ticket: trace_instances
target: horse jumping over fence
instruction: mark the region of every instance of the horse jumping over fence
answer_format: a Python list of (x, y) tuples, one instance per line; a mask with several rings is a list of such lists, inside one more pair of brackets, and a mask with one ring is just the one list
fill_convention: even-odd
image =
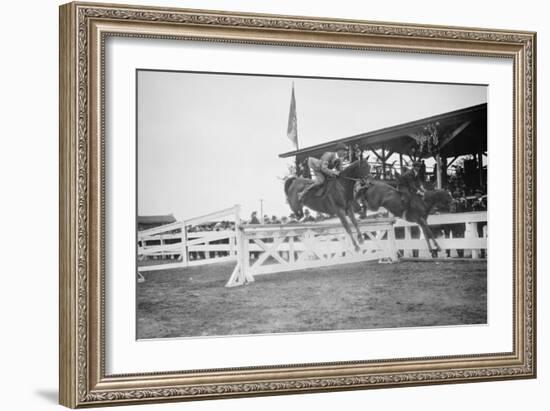
[[(385, 183), (378, 181), (371, 181), (364, 187), (358, 190), (356, 197), (358, 201), (363, 201), (371, 211), (377, 211), (380, 207), (384, 207), (395, 216), (403, 218), (404, 220), (418, 224), (421, 228), (431, 253), (442, 250), (437, 241), (427, 222), (428, 216), (435, 206), (439, 206), (444, 208), (448, 208), (452, 200), (450, 193), (446, 190), (428, 190), (425, 194), (423, 199), (417, 195), (413, 195), (408, 208), (404, 204), (400, 194), (397, 189)], [(430, 240), (434, 242), (435, 250), (432, 246)]]
[[(285, 193), (289, 204), (292, 210), (299, 219), (303, 216), (302, 206), (304, 205), (316, 211), (332, 215), (337, 215), (350, 238), (356, 251), (360, 250), (358, 243), (363, 243), (364, 239), (354, 214), (354, 207), (355, 203), (354, 194), (354, 187), (357, 182), (366, 179), (370, 173), (370, 167), (367, 161), (362, 159), (352, 163), (336, 177), (328, 178), (325, 186), (319, 189), (322, 193), (320, 196), (315, 192), (309, 192), (301, 202), (297, 196), (309, 185), (312, 184), (312, 180), (300, 177), (290, 177), (285, 182)], [(348, 216), (357, 231), (357, 242), (353, 235), (347, 219)]]

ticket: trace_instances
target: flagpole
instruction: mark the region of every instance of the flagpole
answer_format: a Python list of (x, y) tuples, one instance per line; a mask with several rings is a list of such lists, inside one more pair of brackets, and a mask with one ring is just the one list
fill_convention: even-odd
[[(294, 144), (297, 152), (299, 150), (298, 133), (297, 115), (295, 93), (295, 86), (293, 80), (292, 87), (290, 105), (288, 125), (287, 132), (287, 136)], [(299, 176), (300, 174), (300, 166), (297, 154), (295, 156), (295, 161), (296, 175)]]
[[(295, 161), (296, 175), (299, 176), (301, 175), (300, 170), (300, 166), (298, 158), (298, 155), (295, 156)], [(297, 128), (297, 117), (296, 119), (296, 142), (295, 140), (296, 147), (296, 151), (300, 150), (299, 149), (298, 129)], [(295, 89), (294, 82), (293, 80), (292, 87), (292, 91), (295, 101)], [(297, 108), (296, 110), (296, 118), (297, 116)]]
[[(296, 150), (299, 150), (299, 141), (298, 136), (297, 119), (297, 111), (296, 102), (295, 105), (296, 123)], [(294, 82), (293, 80), (292, 86), (292, 90), (294, 97), (294, 101), (295, 99), (295, 87)]]

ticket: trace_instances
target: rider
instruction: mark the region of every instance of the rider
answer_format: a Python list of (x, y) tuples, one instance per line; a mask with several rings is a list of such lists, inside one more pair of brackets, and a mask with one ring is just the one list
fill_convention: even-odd
[(305, 188), (298, 196), (300, 202), (309, 191), (322, 186), (327, 176), (337, 177), (342, 170), (343, 164), (343, 160), (348, 150), (346, 145), (342, 143), (338, 143), (335, 148), (335, 152), (326, 152), (318, 159), (311, 157), (308, 158), (308, 166), (313, 172), (313, 183)]
[(418, 161), (414, 161), (412, 169), (409, 170), (401, 175), (401, 176), (398, 180), (398, 184), (397, 188), (406, 207), (404, 208), (408, 209), (412, 198), (412, 194), (423, 196), (426, 191), (423, 180), (420, 173), (422, 165), (422, 163)]

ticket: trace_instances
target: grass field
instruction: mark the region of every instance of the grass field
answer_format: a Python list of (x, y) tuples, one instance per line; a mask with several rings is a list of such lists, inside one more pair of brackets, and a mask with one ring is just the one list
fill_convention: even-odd
[(231, 288), (224, 287), (235, 263), (216, 264), (199, 267), (151, 272), (145, 274), (146, 282), (137, 284), (137, 338), (181, 337), (360, 329), (470, 324), (484, 324), (487, 318), (487, 281), (485, 260), (464, 262), (402, 262), (394, 264), (359, 263), (282, 273), (256, 277), (256, 282), (246, 286)]

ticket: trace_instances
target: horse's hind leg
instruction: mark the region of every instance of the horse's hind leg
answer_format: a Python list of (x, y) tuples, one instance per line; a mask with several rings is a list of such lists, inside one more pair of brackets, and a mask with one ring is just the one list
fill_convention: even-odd
[(360, 251), (360, 248), (356, 241), (356, 240), (352, 233), (348, 222), (346, 217), (346, 213), (343, 209), (339, 208), (335, 211), (340, 220), (344, 228), (351, 240), (353, 245), (356, 252)]
[(433, 257), (434, 256), (434, 252), (436, 252), (437, 251), (433, 249), (431, 244), (430, 241), (430, 236), (429, 234), (423, 225), (421, 224), (420, 226), (424, 235), (426, 243), (431, 256)]
[(428, 224), (426, 222), (425, 226), (430, 236), (430, 237), (434, 244), (436, 248), (436, 251), (441, 251), (441, 248), (436, 239), (436, 238)]
[(351, 221), (357, 232), (357, 238), (360, 244), (364, 243), (364, 239), (354, 213), (353, 207), (350, 207), (347, 212), (347, 214)]
[[(428, 247), (429, 251), (433, 254), (435, 252), (441, 251), (441, 249), (437, 241), (436, 240), (434, 235), (430, 228), (425, 219), (421, 218), (420, 220), (419, 218), (419, 224), (424, 234)], [(431, 245), (430, 240), (433, 241), (434, 244), (436, 248), (434, 250)]]

